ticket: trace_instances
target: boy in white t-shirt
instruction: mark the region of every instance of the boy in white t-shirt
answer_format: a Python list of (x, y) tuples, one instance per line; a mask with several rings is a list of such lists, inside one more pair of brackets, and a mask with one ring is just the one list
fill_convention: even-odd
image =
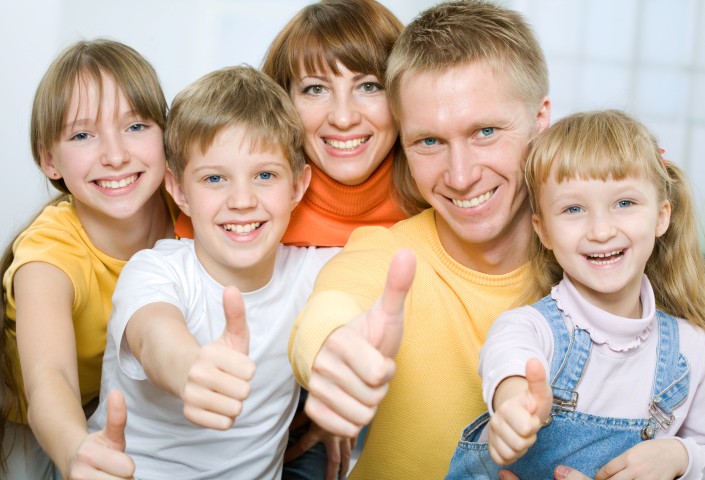
[(199, 479), (204, 478), (279, 479), (288, 430), (299, 392), (287, 358), (287, 344), (293, 321), (309, 295), (318, 270), (338, 249), (305, 248), (280, 245), (280, 240), (287, 227), (291, 212), (307, 189), (311, 174), (301, 151), (303, 132), (299, 117), (286, 93), (264, 74), (246, 66), (227, 68), (205, 75), (174, 98), (164, 135), (169, 167), (165, 185), (182, 211), (193, 219), (194, 239), (162, 240), (152, 249), (139, 252), (125, 266), (115, 291), (102, 373), (101, 404), (89, 422), (92, 429), (113, 429), (120, 449), (121, 403), (112, 390), (124, 393), (129, 417), (124, 429), (126, 451), (136, 463), (135, 478)]

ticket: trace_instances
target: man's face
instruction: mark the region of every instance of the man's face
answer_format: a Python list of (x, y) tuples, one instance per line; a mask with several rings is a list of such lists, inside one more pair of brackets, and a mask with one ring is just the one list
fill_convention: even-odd
[(401, 82), (399, 93), (399, 116), (402, 141), (412, 174), (422, 195), (436, 211), (436, 223), (440, 240), (447, 252), (463, 265), (487, 273), (504, 273), (518, 267), (523, 261), (531, 230), (530, 210), (523, 176), (523, 165), (527, 155), (529, 142), (535, 134), (548, 126), (551, 105), (546, 97), (533, 109), (511, 92), (504, 77), (496, 75), (482, 63), (475, 62), (457, 66), (442, 72), (425, 72), (409, 76)]

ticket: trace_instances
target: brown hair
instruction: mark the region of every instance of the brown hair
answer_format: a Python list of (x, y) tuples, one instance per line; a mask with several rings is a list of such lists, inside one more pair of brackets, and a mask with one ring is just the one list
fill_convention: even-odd
[[(389, 57), (385, 81), (393, 114), (398, 119), (400, 103), (399, 92), (402, 81), (414, 75), (425, 72), (440, 72), (461, 65), (473, 62), (484, 62), (499, 76), (509, 78), (513, 93), (533, 109), (548, 93), (548, 72), (544, 54), (531, 28), (520, 14), (486, 1), (470, 0), (445, 2), (423, 11), (406, 27), (399, 37)], [(430, 206), (420, 195), (404, 157), (404, 162), (398, 166), (400, 171), (399, 194), (408, 211), (419, 211)]]
[(280, 147), (288, 160), (295, 178), (301, 173), (305, 164), (302, 148), (303, 140), (303, 128), (299, 116), (286, 92), (269, 77), (249, 66), (226, 67), (210, 73), (191, 84), (178, 94), (173, 101), (165, 130), (165, 148), (170, 170), (179, 182), (188, 162), (192, 148), (197, 147), (203, 152), (207, 151), (218, 133), (229, 126), (241, 125), (248, 130), (251, 148), (267, 148)]
[[(656, 187), (660, 201), (669, 200), (671, 207), (670, 225), (666, 232), (656, 239), (654, 249), (646, 265), (645, 271), (651, 282), (658, 307), (669, 314), (686, 319), (698, 326), (705, 327), (705, 262), (698, 244), (698, 226), (690, 189), (683, 171), (676, 165), (663, 159), (657, 141), (644, 125), (622, 111), (606, 110), (574, 114), (562, 119), (538, 136), (533, 145), (527, 161), (525, 173), (529, 196), (534, 214), (541, 218), (539, 202), (542, 187), (551, 175), (559, 182), (569, 179), (619, 180), (630, 177), (643, 177)], [(552, 286), (559, 282), (564, 272), (551, 252), (541, 244), (538, 235), (534, 235), (530, 249), (530, 268), (532, 281), (528, 283), (521, 301), (527, 303), (547, 294)]]
[[(167, 103), (155, 71), (148, 61), (133, 49), (119, 42), (105, 39), (97, 39), (89, 41), (79, 41), (66, 48), (51, 64), (38, 85), (34, 98), (30, 126), (30, 136), (32, 152), (35, 163), (40, 167), (41, 155), (51, 149), (60, 136), (69, 114), (68, 109), (74, 94), (80, 98), (82, 86), (89, 82), (95, 83), (101, 96), (103, 85), (102, 74), (113, 78), (117, 88), (122, 92), (137, 115), (153, 121), (163, 128), (166, 122)], [(0, 472), (6, 469), (6, 460), (2, 443), (8, 416), (14, 413), (20, 413), (26, 401), (15, 374), (19, 369), (15, 339), (10, 332), (14, 323), (7, 316), (7, 293), (4, 289), (0, 307), (2, 314), (0, 321)], [(63, 179), (48, 179), (62, 194), (48, 202), (46, 206), (55, 205), (70, 198)], [(14, 260), (13, 240), (6, 249), (0, 262), (0, 274), (2, 279)]]

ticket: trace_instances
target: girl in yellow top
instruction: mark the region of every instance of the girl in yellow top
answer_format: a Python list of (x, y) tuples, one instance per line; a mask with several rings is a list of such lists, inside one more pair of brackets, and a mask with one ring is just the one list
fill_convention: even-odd
[(97, 478), (99, 471), (130, 479), (134, 468), (130, 459), (119, 452), (108, 452), (105, 446), (124, 445), (119, 425), (125, 421), (124, 404), (118, 394), (111, 399), (113, 417), (106, 430), (89, 436), (85, 419), (99, 393), (101, 366), (113, 290), (122, 267), (136, 251), (152, 247), (158, 239), (173, 236), (173, 217), (161, 187), (166, 167), (162, 133), (167, 105), (155, 71), (136, 51), (116, 41), (99, 40), (78, 42), (65, 50), (51, 65), (39, 85), (34, 100), (31, 123), (31, 141), (34, 160), (54, 186), (62, 192), (8, 248), (3, 261), (3, 308), (1, 346), (0, 428), (4, 474), (13, 479), (55, 478), (57, 468), (64, 478)]

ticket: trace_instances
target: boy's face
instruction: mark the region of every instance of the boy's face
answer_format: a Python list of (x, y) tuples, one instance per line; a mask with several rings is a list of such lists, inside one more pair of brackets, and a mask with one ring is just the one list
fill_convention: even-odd
[(546, 97), (535, 109), (529, 109), (525, 102), (510, 93), (506, 78), (498, 77), (483, 63), (474, 62), (456, 66), (441, 72), (426, 72), (410, 75), (401, 82), (399, 93), (400, 107), (399, 115), (401, 136), (411, 172), (423, 197), (436, 211), (436, 224), (440, 240), (447, 252), (462, 265), (490, 274), (505, 273), (516, 268), (525, 261), (525, 253), (531, 233), (530, 209), (523, 174), (523, 167), (528, 151), (528, 144), (534, 135), (548, 126), (551, 105)]
[(215, 280), (224, 285), (234, 285), (243, 291), (251, 291), (266, 285), (272, 274), (278, 245), (288, 225), (291, 212), (301, 199), (310, 181), (310, 168), (306, 169), (295, 179), (290, 166), (280, 147), (274, 150), (251, 150), (247, 128), (233, 125), (218, 133), (209, 149), (203, 154), (198, 147), (193, 149), (179, 185), (170, 173), (167, 174), (167, 187), (182, 211), (192, 218), (196, 254), (206, 270)]

